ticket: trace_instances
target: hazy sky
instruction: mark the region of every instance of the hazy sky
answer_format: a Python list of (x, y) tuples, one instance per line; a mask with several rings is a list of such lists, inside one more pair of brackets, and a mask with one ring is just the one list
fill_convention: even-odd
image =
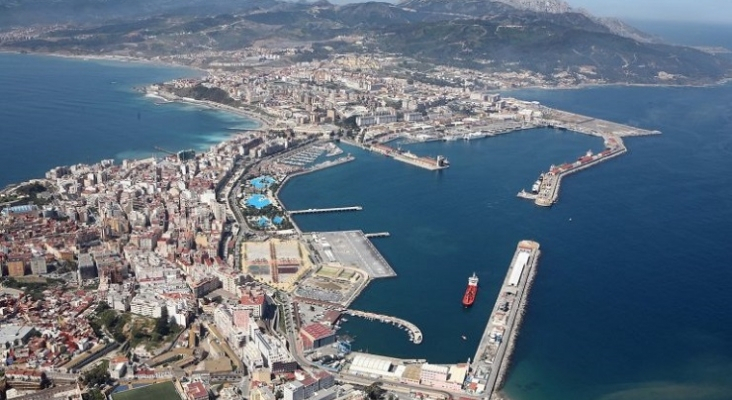
[(598, 16), (623, 17), (637, 19), (660, 20), (695, 21), (724, 22), (732, 24), (732, 0), (564, 0), (574, 7), (581, 7)]

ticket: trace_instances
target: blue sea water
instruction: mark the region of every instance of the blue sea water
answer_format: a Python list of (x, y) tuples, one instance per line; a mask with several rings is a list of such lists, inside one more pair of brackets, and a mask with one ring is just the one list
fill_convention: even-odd
[(94, 162), (104, 158), (142, 158), (151, 156), (155, 151), (154, 146), (173, 151), (191, 148), (203, 150), (229, 137), (235, 128), (251, 128), (256, 126), (252, 121), (223, 112), (179, 104), (167, 104), (155, 105), (156, 100), (136, 92), (132, 88), (179, 77), (198, 76), (202, 73), (190, 69), (165, 67), (148, 64), (80, 60), (15, 54), (0, 54), (0, 173), (0, 186), (41, 176), (54, 166)]
[(654, 20), (632, 19), (627, 21), (633, 26), (647, 33), (654, 35), (666, 42), (676, 44), (691, 46), (720, 46), (732, 50), (732, 24), (718, 23), (692, 22)]
[[(293, 180), (280, 193), (285, 204), (294, 209), (362, 204), (364, 211), (344, 214), (297, 216), (298, 225), (306, 231), (356, 229), (391, 232), (391, 237), (374, 241), (399, 277), (374, 282), (352, 306), (402, 317), (419, 325), (426, 339), (420, 346), (409, 343), (405, 333), (390, 326), (352, 319), (342, 328), (355, 338), (354, 349), (443, 363), (463, 361), (472, 356), (518, 241), (531, 238), (541, 243), (543, 252), (506, 390), (514, 399), (732, 399), (732, 294), (727, 290), (732, 280), (732, 224), (732, 86), (706, 88), (657, 88), (611, 87), (577, 90), (524, 90), (510, 95), (593, 116), (664, 132), (661, 136), (625, 139), (630, 151), (625, 155), (565, 179), (558, 204), (547, 210), (515, 197), (520, 188), (529, 188), (540, 172), (550, 165), (574, 160), (588, 150), (601, 150), (601, 140), (569, 132), (536, 129), (478, 141), (422, 144), (409, 147), (416, 154), (448, 156), (452, 166), (443, 172), (430, 172), (349, 147), (357, 161)], [(482, 283), (474, 307), (465, 311), (459, 303), (468, 277), (475, 270)]]

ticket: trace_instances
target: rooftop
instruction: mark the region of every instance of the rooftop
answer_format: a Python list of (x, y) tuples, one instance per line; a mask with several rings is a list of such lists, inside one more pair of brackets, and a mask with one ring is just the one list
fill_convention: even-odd
[(316, 340), (322, 338), (328, 337), (334, 334), (333, 330), (317, 322), (312, 324), (305, 326), (300, 330), (307, 334)]
[(208, 393), (203, 383), (199, 382), (195, 382), (188, 384), (186, 390), (189, 394), (195, 398), (199, 397), (206, 396)]

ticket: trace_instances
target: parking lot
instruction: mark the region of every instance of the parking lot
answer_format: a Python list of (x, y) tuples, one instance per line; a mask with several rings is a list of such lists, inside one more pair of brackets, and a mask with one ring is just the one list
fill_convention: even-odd
[(338, 263), (344, 266), (355, 267), (362, 270), (368, 274), (371, 279), (390, 277), (396, 276), (395, 272), (362, 231), (343, 231), (341, 232), (325, 232), (313, 233), (314, 240), (311, 242), (316, 250), (320, 255), (323, 262), (329, 262)]

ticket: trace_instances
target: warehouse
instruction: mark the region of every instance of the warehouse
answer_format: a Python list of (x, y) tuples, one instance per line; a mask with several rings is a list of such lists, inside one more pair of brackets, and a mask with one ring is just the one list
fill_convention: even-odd
[(393, 368), (392, 359), (365, 354), (357, 354), (353, 359), (349, 371), (350, 373), (354, 374), (370, 376), (389, 376), (393, 375), (392, 368)]
[(522, 273), (526, 265), (530, 255), (529, 251), (523, 250), (518, 253), (512, 266), (511, 265), (512, 270), (509, 278), (508, 285), (511, 286), (517, 286), (521, 278)]

